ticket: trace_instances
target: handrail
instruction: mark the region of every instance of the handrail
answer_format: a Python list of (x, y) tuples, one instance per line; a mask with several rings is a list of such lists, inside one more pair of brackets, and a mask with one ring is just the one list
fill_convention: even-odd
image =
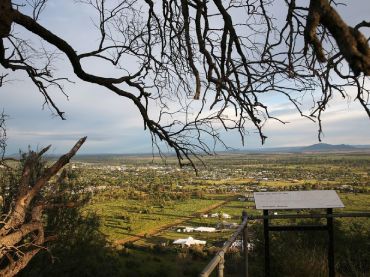
[(247, 224), (249, 218), (245, 217), (243, 221), (239, 226), (238, 228), (224, 245), (216, 254), (214, 258), (210, 261), (200, 274), (200, 277), (208, 277), (213, 271), (216, 267), (218, 265), (219, 265), (221, 261), (223, 264), (224, 259), (224, 255), (230, 247), (232, 244), (242, 232)]
[(223, 262), (224, 256), (224, 252), (223, 250), (219, 250), (214, 257), (207, 265), (200, 274), (200, 277), (207, 277), (213, 272), (217, 265), (219, 265), (222, 260)]

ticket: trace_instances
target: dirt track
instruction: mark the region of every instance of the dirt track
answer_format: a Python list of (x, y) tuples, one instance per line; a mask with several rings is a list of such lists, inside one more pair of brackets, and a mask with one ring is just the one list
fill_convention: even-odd
[(145, 235), (149, 235), (151, 236), (156, 235), (161, 232), (171, 227), (178, 225), (198, 216), (200, 214), (209, 212), (224, 205), (232, 200), (232, 198), (229, 199), (216, 204), (214, 204), (196, 212), (189, 216), (181, 219), (176, 220), (168, 224), (163, 225), (156, 228), (154, 228), (148, 231), (139, 233), (133, 236), (127, 237), (127, 238), (114, 241), (115, 246), (116, 245), (120, 245), (124, 244), (128, 242), (134, 242), (144, 238)]

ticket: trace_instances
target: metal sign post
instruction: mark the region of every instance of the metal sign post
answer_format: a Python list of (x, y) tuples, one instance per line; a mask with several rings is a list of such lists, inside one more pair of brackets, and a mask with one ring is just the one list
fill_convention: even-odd
[[(264, 218), (263, 222), (264, 228), (264, 233), (265, 251), (265, 276), (268, 277), (270, 276), (270, 257), (269, 252), (270, 254), (269, 247), (269, 220), (268, 218)], [(267, 217), (268, 217), (268, 210), (263, 210), (263, 215)]]
[[(332, 190), (326, 190), (322, 191), (295, 191), (273, 192), (258, 192), (254, 194), (256, 209), (263, 209), (263, 211), (265, 254), (265, 276), (270, 277), (270, 250), (269, 231), (328, 231), (328, 259), (329, 277), (335, 277), (334, 258), (334, 247), (333, 224), (333, 208), (343, 208), (344, 206), (336, 192)], [(326, 207), (327, 215), (327, 221), (326, 225), (270, 225), (269, 218), (269, 210), (294, 209), (321, 209)]]
[[(327, 220), (327, 228), (329, 237), (328, 254), (328, 261), (329, 273), (329, 277), (333, 277), (335, 276), (334, 259), (334, 243), (333, 224), (333, 217), (328, 217)], [(328, 208), (327, 211), (328, 216), (329, 214), (331, 215), (334, 213), (333, 212), (332, 208)]]

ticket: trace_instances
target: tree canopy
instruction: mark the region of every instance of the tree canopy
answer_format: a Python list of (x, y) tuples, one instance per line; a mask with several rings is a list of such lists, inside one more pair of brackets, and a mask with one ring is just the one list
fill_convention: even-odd
[[(70, 81), (59, 74), (54, 65), (56, 55), (62, 54), (71, 64), (76, 78), (105, 88), (110, 92), (131, 100), (141, 114), (145, 129), (149, 130), (154, 146), (161, 140), (175, 151), (180, 161), (191, 160), (191, 156), (204, 152), (209, 153), (214, 149), (210, 140), (222, 143), (220, 129), (239, 131), (243, 143), (247, 124), (252, 123), (263, 143), (266, 138), (262, 128), (267, 120), (280, 120), (272, 115), (263, 95), (269, 94), (286, 97), (302, 116), (318, 122), (319, 138), (322, 130), (321, 116), (335, 94), (348, 98), (347, 88), (356, 88), (355, 98), (370, 118), (369, 101), (370, 49), (365, 33), (370, 28), (370, 23), (361, 18), (356, 26), (348, 26), (337, 11), (338, 2), (329, 0), (248, 0), (244, 1), (228, 0), (173, 0), (151, 1), (127, 0), (123, 1), (89, 0), (76, 1), (76, 8), (94, 8), (96, 16), (93, 20), (100, 38), (95, 47), (85, 53), (78, 53), (61, 35), (53, 33), (38, 20), (47, 6), (47, 0), (30, 0), (20, 1), (2, 0), (0, 6), (0, 63), (5, 70), (1, 77), (0, 85), (4, 84), (13, 71), (24, 71), (43, 96), (45, 101), (61, 119), (66, 118), (49, 92), (56, 88), (65, 94), (63, 83)], [(90, 60), (110, 65), (115, 74), (109, 76), (94, 74), (85, 62)], [(44, 42), (40, 46), (12, 31), (14, 25), (21, 26)], [(301, 98), (308, 94), (312, 96), (313, 108), (307, 113), (301, 109)]]

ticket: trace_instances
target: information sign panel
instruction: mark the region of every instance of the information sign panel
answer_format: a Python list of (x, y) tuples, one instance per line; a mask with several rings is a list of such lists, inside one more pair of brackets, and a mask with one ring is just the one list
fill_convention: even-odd
[(310, 191), (291, 191), (269, 192), (255, 192), (254, 196), (256, 207), (256, 209), (264, 210), (275, 209), (307, 209), (330, 208), (345, 208), (337, 193), (333, 190), (312, 190)]

